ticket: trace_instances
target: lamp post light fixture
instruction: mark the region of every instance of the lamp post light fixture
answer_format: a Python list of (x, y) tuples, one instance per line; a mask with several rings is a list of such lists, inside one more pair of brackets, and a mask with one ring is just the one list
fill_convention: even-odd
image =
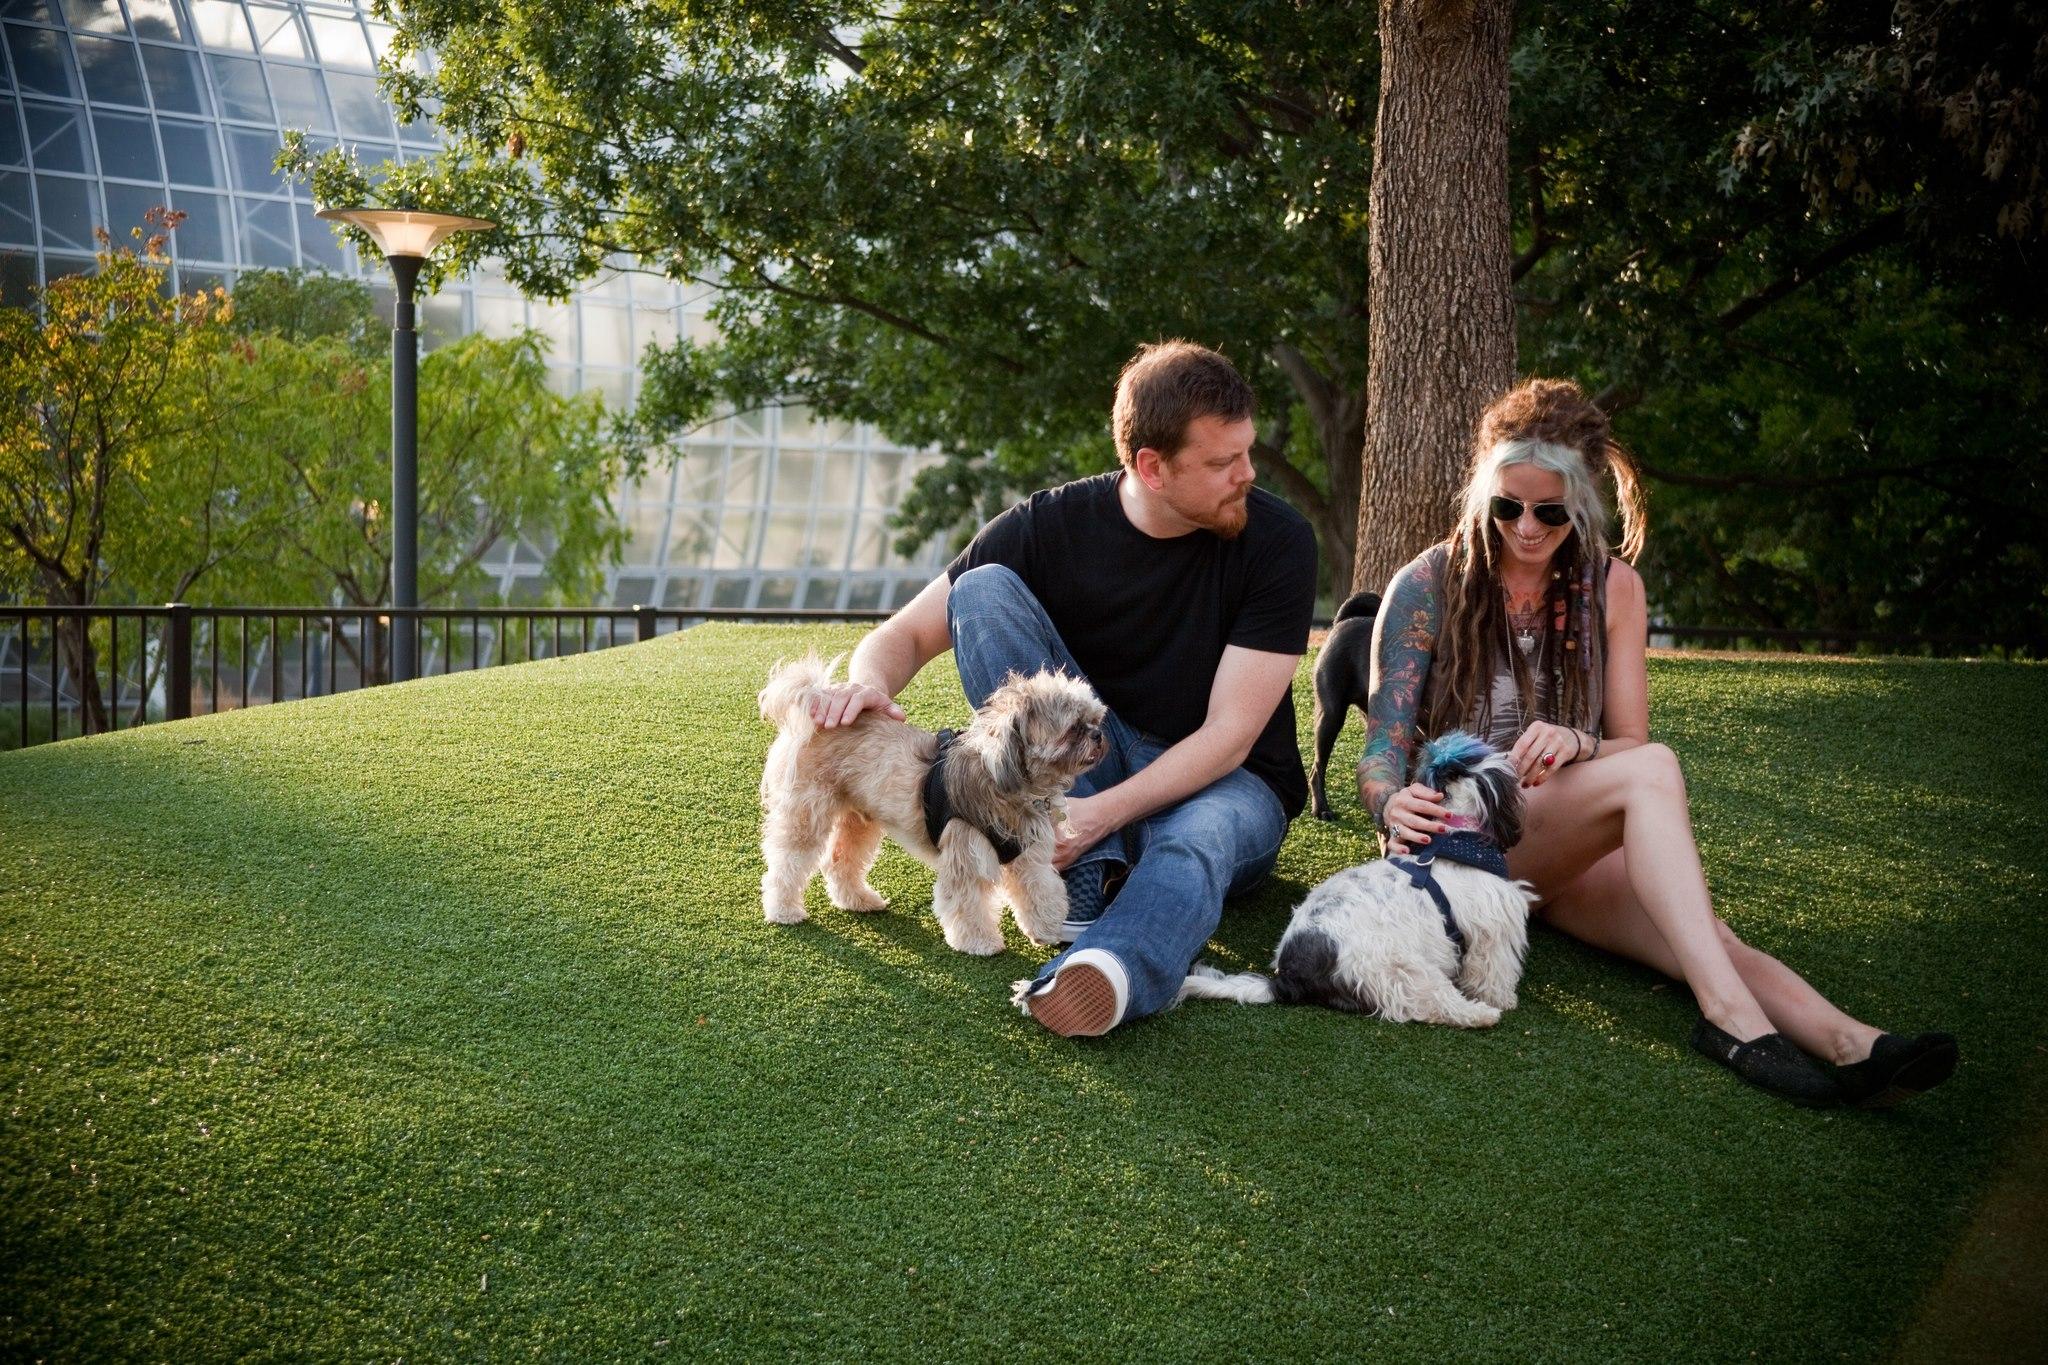
[(330, 208), (317, 211), (318, 218), (352, 224), (372, 237), (390, 264), (397, 288), (392, 337), (392, 524), (391, 601), (400, 614), (393, 616), (393, 682), (418, 676), (418, 619), (404, 613), (417, 607), (417, 338), (414, 303), (415, 285), (426, 256), (439, 244), (457, 232), (487, 230), (497, 225), (486, 220), (442, 213), (373, 208)]

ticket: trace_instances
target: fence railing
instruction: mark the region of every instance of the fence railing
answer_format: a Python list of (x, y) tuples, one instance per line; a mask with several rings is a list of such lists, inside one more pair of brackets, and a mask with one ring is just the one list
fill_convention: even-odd
[(885, 619), (886, 611), (829, 611), (765, 608), (363, 608), (209, 607), (169, 604), (160, 606), (0, 606), (0, 750), (122, 729), (155, 721), (356, 690), (389, 681), (395, 631), (415, 631), (421, 677), (578, 653), (645, 640), (706, 620), (796, 621)]
[[(0, 750), (243, 707), (357, 690), (389, 681), (395, 630), (416, 631), (420, 674), (426, 676), (565, 655), (645, 640), (702, 621), (879, 621), (889, 612), (760, 608), (363, 608), (209, 607), (170, 605), (77, 607), (0, 605)], [(1868, 647), (1912, 652), (1996, 649), (2042, 656), (2045, 642), (2031, 639), (1652, 624), (1652, 640), (1835, 651)]]

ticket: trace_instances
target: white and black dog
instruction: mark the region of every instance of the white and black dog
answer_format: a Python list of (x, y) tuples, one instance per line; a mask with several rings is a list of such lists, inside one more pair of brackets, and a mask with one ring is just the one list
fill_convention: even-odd
[(1417, 854), (1383, 858), (1344, 870), (1322, 883), (1297, 907), (1275, 953), (1273, 977), (1252, 973), (1229, 975), (1197, 962), (1179, 997), (1226, 999), (1246, 1004), (1307, 1003), (1402, 1020), (1487, 1028), (1514, 1006), (1527, 942), (1527, 912), (1537, 898), (1527, 883), (1509, 879), (1503, 852), (1520, 838), (1522, 803), (1518, 775), (1506, 758), (1470, 734), (1458, 730), (1424, 746), (1416, 780), (1444, 793), (1450, 827)]

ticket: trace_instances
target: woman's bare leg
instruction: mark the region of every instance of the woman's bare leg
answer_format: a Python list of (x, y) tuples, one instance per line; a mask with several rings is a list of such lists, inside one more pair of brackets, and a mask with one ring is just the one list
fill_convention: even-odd
[[(1683, 974), (1675, 954), (1635, 894), (1625, 867), (1626, 849), (1611, 852), (1545, 901), (1541, 915), (1563, 933), (1683, 980)], [(1844, 1013), (1789, 967), (1763, 951), (1745, 944), (1717, 917), (1716, 922), (1724, 950), (1776, 1030), (1808, 1052), (1841, 1065), (1865, 1059), (1880, 1031)]]
[[(1584, 935), (1560, 922), (1559, 927), (1596, 943), (1590, 922), (1603, 911), (1617, 922), (1605, 929), (1620, 953), (1658, 967), (1690, 985), (1707, 1020), (1737, 1039), (1748, 1040), (1773, 1031), (1772, 1020), (1730, 955), (1722, 923), (1714, 915), (1693, 835), (1685, 786), (1675, 755), (1663, 745), (1649, 743), (1590, 763), (1568, 767), (1526, 792), (1523, 839), (1508, 857), (1513, 875), (1529, 880), (1546, 900), (1557, 895), (1604, 858), (1625, 846), (1631, 855), (1622, 861), (1623, 879), (1644, 922), (1638, 923), (1610, 902), (1572, 920), (1588, 930)], [(1653, 959), (1660, 939), (1664, 962)]]

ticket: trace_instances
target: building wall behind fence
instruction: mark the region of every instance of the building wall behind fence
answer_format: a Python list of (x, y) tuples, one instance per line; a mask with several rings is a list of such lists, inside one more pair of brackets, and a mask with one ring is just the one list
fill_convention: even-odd
[[(392, 292), (384, 263), (360, 260), (315, 216), (309, 193), (271, 170), (285, 128), (304, 129), (315, 148), (343, 144), (368, 163), (430, 155), (440, 143), (432, 124), (398, 125), (376, 86), (375, 59), (388, 50), (392, 31), (349, 0), (272, 4), (241, 0), (0, 0), (5, 53), (0, 66), (0, 299), (24, 305), (34, 284), (93, 267), (93, 229), (106, 228), (121, 243), (150, 207), (166, 204), (187, 214), (172, 243), (179, 289), (232, 287), (242, 270), (299, 266), (364, 280), (388, 316)], [(894, 553), (886, 523), (916, 470), (936, 457), (892, 445), (868, 426), (823, 422), (801, 408), (726, 415), (681, 443), (678, 462), (616, 492), (616, 505), (632, 536), (624, 563), (607, 576), (606, 600), (617, 605), (884, 608), (904, 603), (944, 562), (936, 542), (907, 558)], [(564, 304), (524, 300), (497, 272), (454, 282), (419, 307), (426, 347), (474, 330), (498, 336), (529, 325), (550, 339), (554, 380), (563, 391), (596, 391), (620, 409), (637, 396), (636, 360), (649, 342), (710, 334), (708, 290), (629, 270), (595, 281)], [(510, 602), (537, 600), (546, 545), (507, 538), (487, 563)]]

